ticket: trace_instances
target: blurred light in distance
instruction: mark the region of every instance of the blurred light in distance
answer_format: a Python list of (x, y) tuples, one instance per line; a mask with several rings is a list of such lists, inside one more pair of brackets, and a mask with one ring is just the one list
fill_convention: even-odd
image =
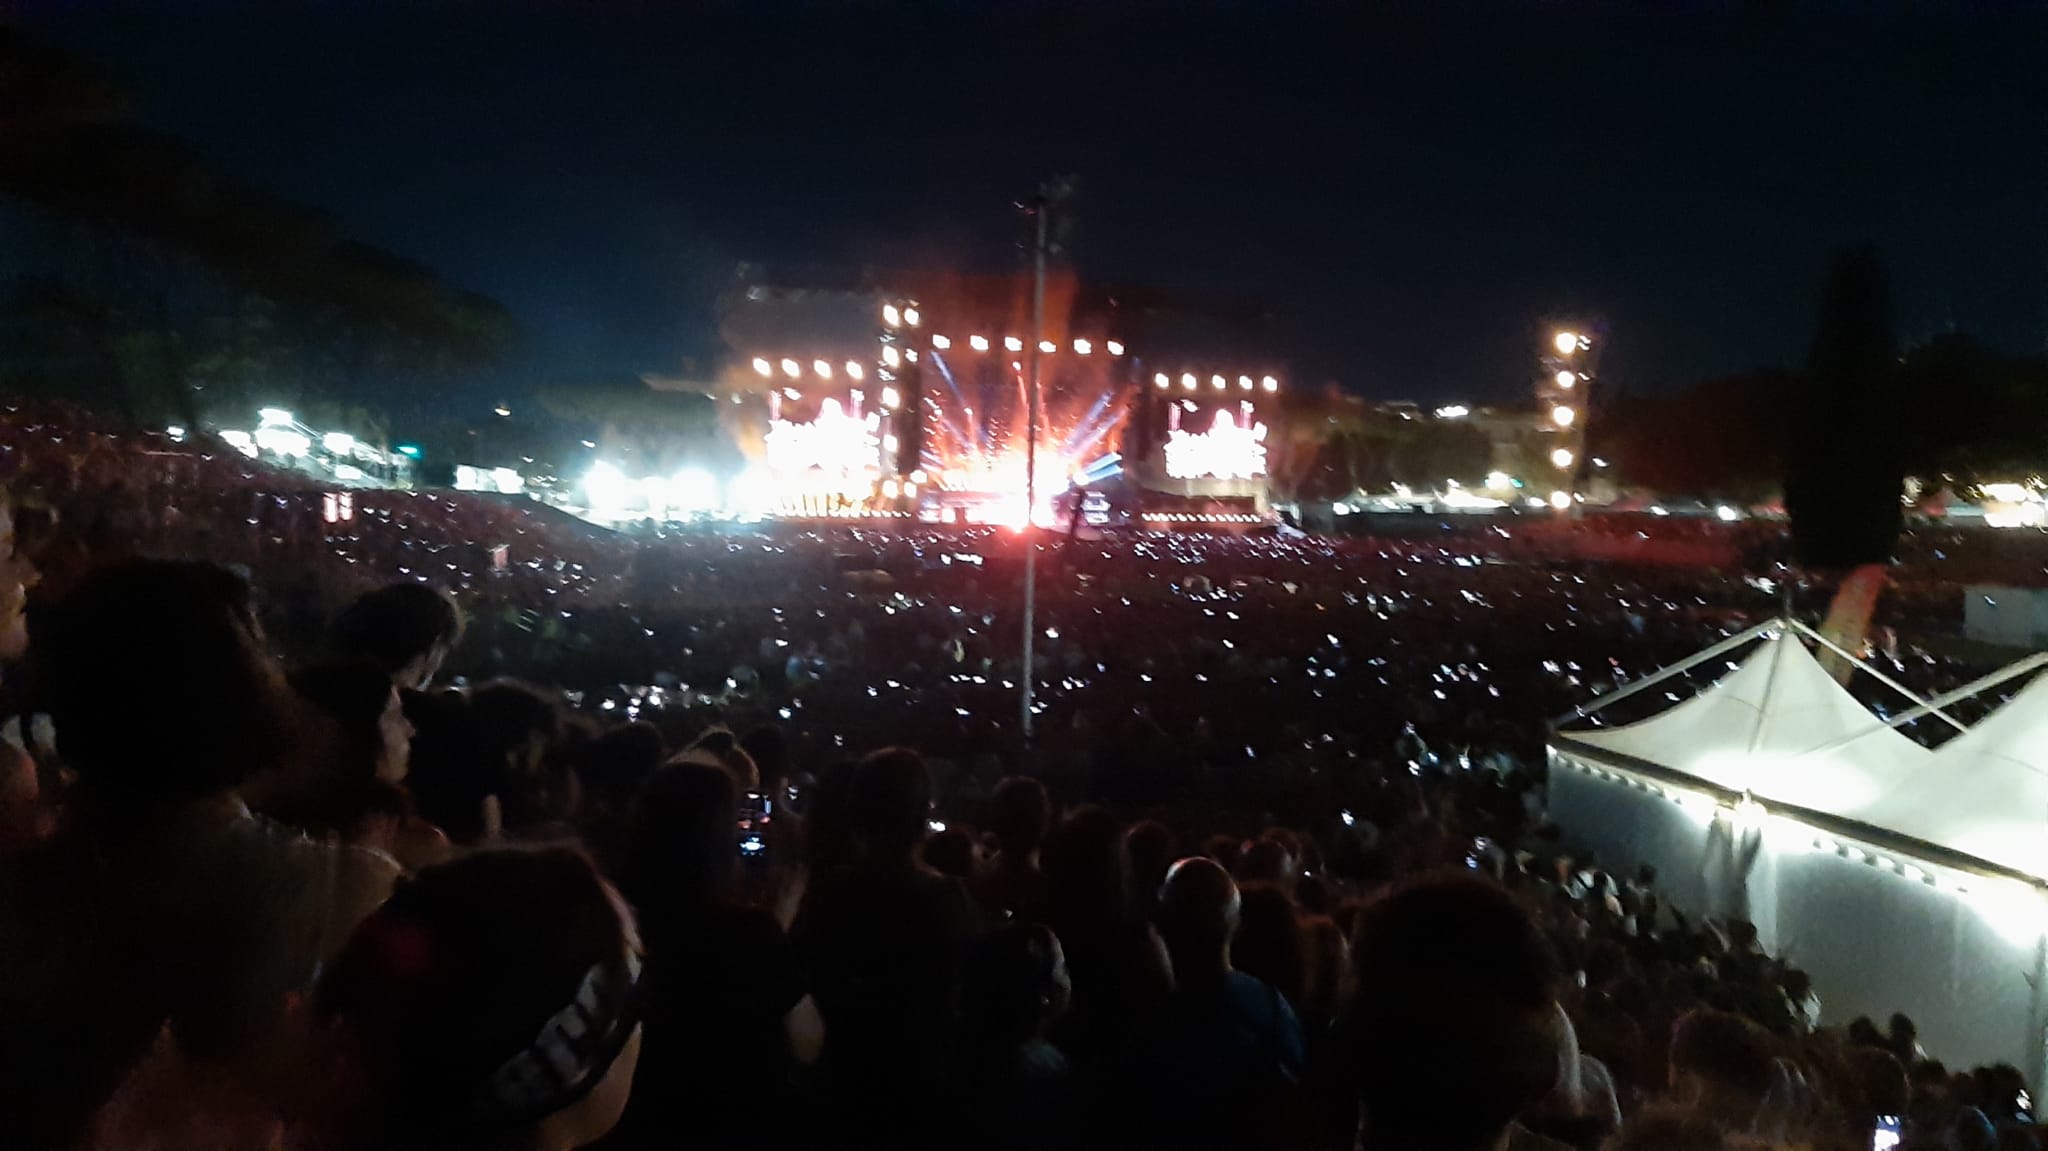
[(1570, 495), (1562, 490), (1552, 492), (1549, 498), (1549, 503), (1553, 508), (1561, 510), (1568, 507), (1572, 501)]
[(881, 406), (886, 410), (894, 410), (900, 403), (900, 395), (894, 387), (885, 385), (881, 390), (880, 399)]
[(1252, 379), (1247, 375), (1238, 377), (1239, 387), (1243, 390), (1251, 390), (1254, 386)]
[(882, 312), (885, 323), (892, 327), (899, 326), (902, 321), (901, 311), (893, 304), (885, 304)]
[(851, 379), (857, 381), (864, 378), (865, 372), (864, 366), (857, 361), (848, 361), (845, 366), (846, 375)]
[(1155, 373), (1154, 382), (1157, 387), (1163, 389), (1170, 386), (1170, 379), (1166, 373)]
[(1053, 354), (1057, 349), (1057, 345), (1053, 342), (1049, 340), (1041, 340), (1038, 346), (1039, 350), (1042, 354)]
[(1269, 375), (1263, 377), (1261, 381), (1261, 386), (1263, 390), (1270, 393), (1277, 391), (1278, 385), (1278, 380), (1274, 377)]
[(1212, 387), (1218, 390), (1226, 389), (1227, 383), (1224, 377), (1220, 375), (1212, 375), (1211, 380)]
[(1440, 407), (1434, 410), (1434, 415), (1440, 419), (1457, 419), (1470, 415), (1468, 406), (1455, 404)]
[(1105, 347), (1108, 354), (1114, 356), (1120, 356), (1124, 354), (1124, 346), (1121, 342), (1114, 340), (1110, 340), (1105, 342)]
[(1573, 453), (1569, 449), (1560, 447), (1551, 453), (1551, 461), (1556, 467), (1567, 468), (1571, 466), (1575, 458)]
[(1092, 353), (1093, 347), (1091, 342), (1086, 339), (1076, 338), (1072, 344), (1074, 352), (1079, 355), (1088, 355)]
[(1004, 345), (1007, 351), (1016, 352), (1023, 350), (1023, 343), (1021, 338), (1012, 336), (1004, 338)]
[(1561, 370), (1555, 374), (1555, 382), (1558, 387), (1568, 389), (1575, 385), (1577, 377), (1574, 372), (1567, 370)]
[(1576, 412), (1572, 407), (1564, 405), (1557, 405), (1551, 412), (1552, 421), (1560, 428), (1568, 428), (1572, 426), (1576, 417)]
[(931, 339), (931, 344), (934, 349), (939, 350), (948, 350), (951, 346), (951, 342), (949, 338), (943, 335), (934, 334)]
[(920, 315), (918, 311), (915, 307), (908, 307), (903, 310), (902, 314), (903, 320), (906, 325), (914, 327), (919, 325), (920, 321)]
[(772, 376), (774, 366), (765, 358), (756, 357), (752, 360), (752, 365), (756, 373), (764, 377)]
[(278, 408), (263, 408), (258, 411), (259, 419), (259, 426), (273, 426), (288, 425), (296, 422), (293, 413), (289, 410)]
[[(327, 452), (337, 455), (347, 455), (353, 451), (355, 444), (355, 439), (350, 433), (342, 432), (329, 432), (322, 435), (322, 446)], [(182, 429), (177, 430), (182, 436)]]
[(801, 366), (793, 359), (784, 358), (780, 364), (781, 368), (785, 376), (793, 379), (798, 377), (801, 373)]
[(1501, 490), (1511, 488), (1513, 484), (1512, 477), (1502, 471), (1493, 471), (1488, 474), (1485, 481), (1485, 486), (1490, 489)]
[(1197, 384), (1197, 379), (1193, 373), (1184, 373), (1181, 378), (1183, 388), (1187, 390), (1192, 390), (1196, 388)]
[(970, 337), (970, 348), (975, 351), (987, 351), (989, 348), (989, 342), (986, 336), (979, 335), (974, 335)]
[(900, 366), (903, 357), (897, 348), (892, 345), (884, 347), (882, 357), (885, 364), (891, 367)]
[(1569, 354), (1577, 350), (1580, 338), (1577, 333), (1570, 331), (1558, 331), (1553, 339), (1554, 346), (1560, 354)]

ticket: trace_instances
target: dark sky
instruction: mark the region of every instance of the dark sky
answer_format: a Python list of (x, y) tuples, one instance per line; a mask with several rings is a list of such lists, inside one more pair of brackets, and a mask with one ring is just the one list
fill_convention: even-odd
[(1538, 323), (1560, 311), (1599, 314), (1610, 328), (1608, 376), (1651, 388), (1802, 357), (1830, 250), (1874, 239), (1889, 260), (1902, 339), (1960, 328), (2010, 350), (2040, 352), (2048, 340), (2048, 5), (1673, 3), (1661, 14), (1568, 3), (1366, 5), (925, 3), (916, 5), (255, 3), (180, 1), (141, 5), (30, 3), (13, 11), (135, 92), (144, 120), (194, 140), (231, 173), (338, 213), (357, 236), (414, 257), (510, 306), (531, 339), (509, 376), (554, 379), (674, 369), (684, 357), (718, 355), (709, 302), (738, 259), (1002, 268), (1015, 259), (1010, 202), (1050, 170), (1080, 175), (1073, 254), (1084, 276), (1251, 293), (1275, 311), (1272, 354), (1297, 378), (1334, 378), (1374, 397), (1488, 398), (1522, 391)]

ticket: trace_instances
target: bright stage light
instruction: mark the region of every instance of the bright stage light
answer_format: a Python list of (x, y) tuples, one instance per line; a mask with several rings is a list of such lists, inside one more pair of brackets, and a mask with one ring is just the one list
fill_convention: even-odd
[(1163, 389), (1170, 387), (1170, 379), (1166, 373), (1155, 373), (1154, 382), (1156, 387)]
[(1241, 375), (1238, 379), (1239, 389), (1248, 391), (1253, 389), (1254, 385), (1252, 379), (1247, 375)]
[(1574, 386), (1578, 378), (1574, 372), (1567, 370), (1561, 370), (1555, 374), (1554, 380), (1557, 386), (1564, 389), (1569, 389)]
[(287, 427), (274, 425), (260, 426), (252, 439), (256, 447), (289, 458), (304, 458), (312, 447), (310, 438)]
[(895, 304), (885, 304), (882, 311), (883, 317), (886, 324), (892, 327), (900, 326), (902, 320), (902, 314)]
[(1227, 382), (1223, 376), (1219, 375), (1212, 375), (1211, 380), (1212, 387), (1217, 390), (1224, 390), (1227, 386)]
[(1226, 479), (1252, 478), (1265, 475), (1267, 426), (1261, 422), (1240, 428), (1228, 409), (1217, 410), (1209, 432), (1192, 433), (1184, 429), (1170, 430), (1164, 449), (1167, 475), (1177, 479), (1212, 477)]
[(1264, 391), (1270, 393), (1277, 392), (1278, 386), (1278, 380), (1274, 377), (1269, 375), (1262, 377), (1261, 386)]
[(1092, 344), (1089, 340), (1077, 338), (1072, 343), (1074, 352), (1079, 355), (1088, 355), (1092, 353)]
[(757, 357), (752, 360), (752, 365), (757, 374), (764, 377), (772, 376), (774, 368), (770, 361), (764, 358)]
[(827, 361), (820, 359), (813, 362), (813, 369), (816, 375), (824, 379), (832, 379), (833, 371), (831, 364)]
[(1554, 509), (1563, 510), (1571, 505), (1571, 495), (1561, 490), (1551, 492), (1549, 499), (1550, 504)]
[(1197, 379), (1193, 373), (1184, 373), (1181, 378), (1182, 385), (1185, 390), (1194, 390), (1197, 386)]
[(846, 376), (855, 381), (863, 380), (865, 374), (865, 367), (857, 361), (846, 361), (845, 368)]
[(882, 389), (880, 395), (881, 407), (885, 410), (893, 410), (900, 405), (900, 395), (894, 387), (885, 385)]
[(978, 352), (986, 352), (989, 348), (989, 342), (986, 336), (979, 335), (972, 335), (969, 342), (971, 349)]
[(1112, 356), (1120, 356), (1124, 354), (1124, 346), (1121, 342), (1114, 340), (1110, 340), (1105, 342), (1105, 347), (1108, 354)]
[(1053, 342), (1049, 340), (1040, 340), (1038, 347), (1041, 354), (1051, 354), (1057, 351), (1057, 345)]
[(585, 475), (582, 482), (586, 503), (591, 511), (603, 518), (620, 518), (633, 499), (637, 485), (627, 479), (616, 466), (607, 461), (597, 461)]
[(908, 307), (903, 310), (902, 314), (904, 323), (908, 326), (915, 327), (919, 325), (920, 321), (920, 315), (918, 311), (915, 307)]
[(1568, 428), (1572, 426), (1576, 418), (1576, 412), (1571, 406), (1559, 405), (1552, 409), (1551, 416), (1553, 422), (1560, 428)]
[(1023, 341), (1018, 337), (1011, 336), (1004, 339), (1004, 346), (1008, 351), (1015, 352), (1020, 352), (1023, 348)]
[(901, 353), (894, 345), (884, 346), (882, 357), (885, 364), (890, 367), (900, 366), (902, 359)]
[(786, 377), (794, 379), (801, 375), (801, 366), (793, 359), (785, 358), (780, 363), (781, 369)]
[(1554, 346), (1559, 353), (1568, 355), (1577, 350), (1580, 342), (1580, 337), (1577, 333), (1570, 331), (1560, 331), (1555, 334), (1553, 342)]
[(943, 335), (934, 334), (931, 339), (931, 346), (937, 350), (948, 350), (951, 346), (951, 342), (949, 338)]
[(1551, 453), (1551, 461), (1558, 468), (1568, 468), (1573, 464), (1575, 456), (1569, 449), (1560, 447)]

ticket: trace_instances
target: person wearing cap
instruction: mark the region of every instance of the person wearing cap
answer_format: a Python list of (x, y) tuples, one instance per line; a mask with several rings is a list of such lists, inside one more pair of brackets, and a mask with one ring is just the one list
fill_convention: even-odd
[(313, 1010), (331, 1055), (330, 1112), (304, 1119), (306, 1141), (315, 1146), (386, 1151), (570, 1151), (601, 1139), (618, 1122), (630, 1095), (640, 1048), (640, 945), (632, 913), (580, 852), (555, 849), (484, 851), (426, 870), (401, 884), (383, 907), (359, 927), (318, 986)]

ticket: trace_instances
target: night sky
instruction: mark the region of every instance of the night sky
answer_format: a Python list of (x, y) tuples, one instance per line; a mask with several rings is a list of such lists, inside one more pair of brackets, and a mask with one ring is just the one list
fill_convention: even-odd
[(1677, 15), (1565, 3), (1374, 5), (1364, 14), (1285, 4), (954, 4), (866, 5), (222, 3), (178, 0), (142, 6), (28, 3), (13, 14), (135, 93), (142, 120), (193, 140), (231, 174), (336, 212), (353, 232), (505, 302), (529, 336), (511, 380), (618, 378), (721, 355), (710, 305), (737, 260), (1005, 269), (1017, 260), (1012, 202), (1048, 171), (1079, 175), (1072, 255), (1084, 277), (1253, 294), (1274, 311), (1270, 351), (1294, 379), (1335, 379), (1374, 398), (1505, 398), (1525, 390), (1537, 324), (1556, 313), (1598, 314), (1609, 327), (1608, 377), (1645, 389), (1802, 358), (1828, 256), (1840, 244), (1874, 239), (1890, 263), (1901, 339), (1961, 329), (2011, 351), (2042, 352), (2048, 339), (2048, 5), (1983, 5), (1846, 3), (1667, 4)]

